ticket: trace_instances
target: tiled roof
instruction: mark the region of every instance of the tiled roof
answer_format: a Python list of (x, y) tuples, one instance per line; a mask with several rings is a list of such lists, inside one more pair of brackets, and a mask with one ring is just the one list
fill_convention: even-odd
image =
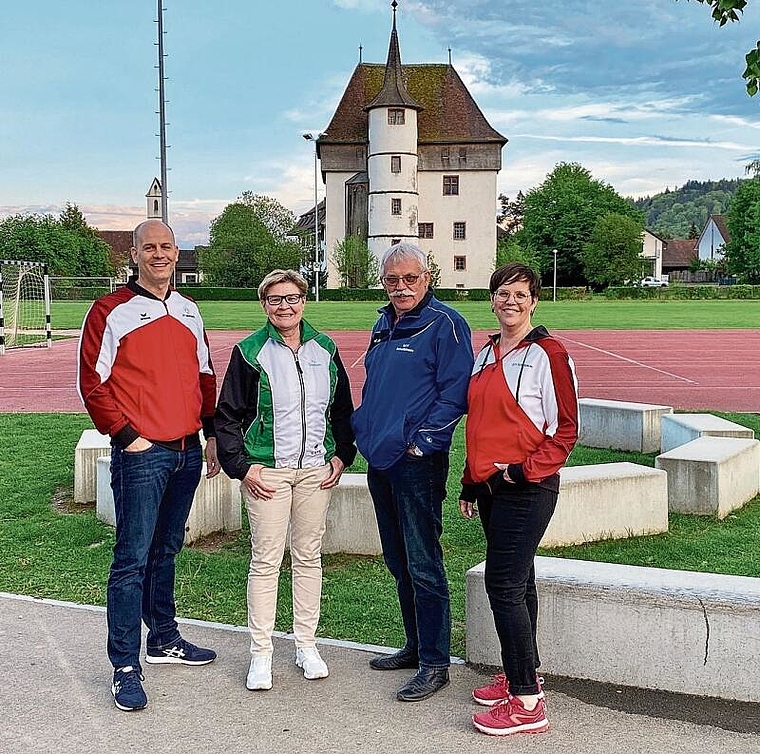
[(132, 246), (132, 230), (96, 230), (96, 235), (111, 247), (113, 251), (128, 254)]
[(685, 267), (689, 267), (692, 260), (696, 258), (696, 239), (671, 239), (666, 242), (663, 249), (662, 260), (663, 268)]
[(394, 19), (384, 77), (383, 86), (375, 98), (366, 106), (367, 110), (379, 107), (406, 107), (420, 111), (422, 107), (408, 92), (405, 85), (403, 74), (394, 13)]
[[(297, 232), (302, 230), (313, 231), (314, 229), (314, 208), (312, 207), (303, 214), (299, 216), (293, 230)], [(318, 221), (320, 225), (324, 225), (325, 219), (325, 201), (324, 199), (318, 203)]]
[[(504, 145), (508, 140), (490, 126), (454, 68), (447, 64), (414, 64), (401, 66), (408, 93), (424, 108), (418, 115), (418, 141), (431, 143), (492, 142)], [(364, 108), (377, 96), (383, 85), (385, 65), (360, 63), (355, 69), (324, 136), (320, 138), (318, 144), (343, 143), (366, 143), (368, 138), (368, 115)]]
[(721, 234), (723, 238), (726, 243), (730, 240), (730, 233), (727, 227), (726, 222), (726, 215), (710, 215), (711, 218), (714, 222)]

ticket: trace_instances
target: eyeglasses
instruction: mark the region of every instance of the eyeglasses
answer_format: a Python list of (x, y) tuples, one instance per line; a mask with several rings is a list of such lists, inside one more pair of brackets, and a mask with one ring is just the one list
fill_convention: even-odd
[(275, 307), (280, 305), (283, 300), (290, 305), (295, 305), (305, 299), (305, 294), (290, 294), (286, 295), (269, 295), (265, 297), (265, 300), (268, 305)]
[(382, 282), (387, 286), (394, 287), (402, 280), (407, 285), (415, 285), (422, 275), (420, 274), (406, 274), (402, 276), (388, 275), (381, 278)]
[(504, 290), (497, 290), (492, 294), (495, 300), (503, 303), (513, 299), (518, 304), (522, 304), (531, 298), (530, 292), (520, 291), (513, 292)]

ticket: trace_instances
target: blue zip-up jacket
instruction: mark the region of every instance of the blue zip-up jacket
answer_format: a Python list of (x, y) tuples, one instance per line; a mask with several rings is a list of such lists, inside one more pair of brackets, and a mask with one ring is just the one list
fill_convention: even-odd
[(466, 411), (468, 386), (474, 361), (470, 330), (464, 318), (452, 308), (440, 303), (429, 290), (422, 301), (394, 325), (395, 311), (390, 303), (378, 310), (380, 316), (373, 328), (365, 360), (366, 378), (362, 392), (362, 402), (351, 418), (359, 450), (371, 466), (381, 470), (389, 468), (400, 460), (412, 442), (425, 454), (437, 451), (448, 451), (456, 424)]

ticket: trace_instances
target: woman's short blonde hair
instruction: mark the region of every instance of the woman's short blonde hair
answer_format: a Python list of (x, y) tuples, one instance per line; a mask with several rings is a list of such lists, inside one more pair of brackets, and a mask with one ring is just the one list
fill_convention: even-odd
[(275, 269), (266, 275), (262, 280), (258, 288), (258, 295), (260, 302), (264, 302), (269, 288), (280, 283), (291, 282), (298, 288), (301, 294), (306, 295), (308, 290), (308, 284), (306, 280), (298, 271), (290, 270)]

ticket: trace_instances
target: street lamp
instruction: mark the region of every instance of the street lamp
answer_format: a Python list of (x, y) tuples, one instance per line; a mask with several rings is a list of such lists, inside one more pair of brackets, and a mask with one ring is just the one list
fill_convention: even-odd
[(315, 295), (315, 301), (319, 303), (319, 278), (321, 267), (319, 241), (318, 202), (318, 168), (317, 143), (319, 138), (326, 135), (326, 132), (321, 132), (316, 135), (310, 132), (305, 132), (302, 135), (305, 140), (314, 142), (314, 211), (315, 215), (314, 222), (315, 243), (314, 254), (315, 258), (314, 263), (315, 281), (314, 285)]
[(556, 302), (557, 275), (557, 258), (558, 250), (553, 248), (554, 262), (553, 285), (553, 301)]

